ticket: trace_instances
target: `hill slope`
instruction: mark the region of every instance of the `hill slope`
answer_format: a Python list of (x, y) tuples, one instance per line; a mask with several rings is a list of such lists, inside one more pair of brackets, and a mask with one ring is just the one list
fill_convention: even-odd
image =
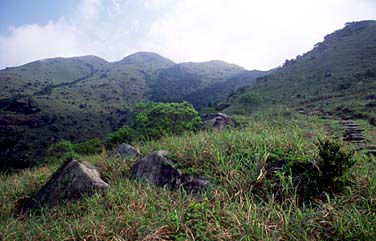
[[(199, 198), (192, 197), (181, 190), (174, 192), (164, 188), (159, 188), (134, 180), (130, 180), (133, 165), (141, 158), (109, 156), (113, 151), (92, 156), (80, 156), (80, 161), (88, 161), (97, 167), (102, 177), (111, 187), (105, 195), (86, 196), (79, 200), (69, 201), (53, 206), (49, 212), (47, 208), (36, 210), (35, 214), (20, 216), (14, 215), (14, 210), (42, 187), (59, 167), (60, 163), (51, 163), (42, 167), (25, 170), (15, 175), (0, 174), (0, 239), (4, 241), (11, 240), (134, 240), (343, 240), (373, 240), (376, 234), (375, 203), (376, 195), (375, 158), (367, 158), (360, 153), (356, 153), (357, 164), (345, 174), (351, 181), (335, 195), (326, 194), (305, 204), (299, 202), (300, 191), (294, 183), (313, 179), (294, 178), (292, 169), (280, 168), (268, 172), (266, 168), (268, 161), (279, 156), (277, 163), (289, 160), (303, 168), (307, 161), (318, 160), (319, 152), (316, 139), (329, 135), (324, 124), (316, 117), (299, 115), (285, 110), (262, 113), (249, 120), (243, 117), (243, 129), (238, 129), (193, 133), (177, 137), (166, 137), (158, 141), (133, 144), (141, 150), (142, 158), (157, 150), (168, 150), (171, 158), (183, 173), (208, 177), (214, 187)], [(312, 181), (306, 190), (314, 190), (318, 183)], [(339, 179), (338, 184), (347, 183), (344, 179)], [(280, 178), (274, 179), (270, 173), (274, 173)], [(172, 175), (170, 171), (160, 175)], [(339, 156), (338, 160), (343, 160), (343, 156)], [(332, 123), (333, 119), (325, 122)]]
[(232, 81), (240, 74), (247, 75), (247, 71), (241, 67), (220, 61), (211, 61), (203, 63), (188, 63), (176, 64), (172, 61), (155, 53), (145, 52), (138, 52), (119, 61), (110, 63), (100, 58), (93, 56), (87, 56), (71, 58), (56, 58), (37, 61), (19, 67), (9, 68), (0, 71), (0, 159), (4, 162), (19, 162), (24, 160), (35, 159), (44, 155), (47, 147), (61, 138), (73, 141), (81, 141), (88, 138), (101, 137), (131, 121), (132, 117), (132, 108), (137, 102), (149, 100), (170, 102), (187, 100), (192, 102), (197, 107), (205, 107), (210, 102), (224, 97), (239, 86), (251, 83), (265, 72), (254, 71), (246, 78), (241, 81)]
[(255, 85), (240, 89), (216, 107), (230, 113), (239, 113), (248, 112), (275, 104), (286, 104), (304, 112), (323, 112), (327, 114), (336, 115), (346, 118), (358, 117), (368, 119), (372, 124), (376, 125), (376, 44), (376, 21), (364, 21), (345, 24), (344, 28), (326, 36), (323, 42), (315, 45), (314, 49), (303, 55), (288, 61), (280, 68), (271, 74), (257, 80)]

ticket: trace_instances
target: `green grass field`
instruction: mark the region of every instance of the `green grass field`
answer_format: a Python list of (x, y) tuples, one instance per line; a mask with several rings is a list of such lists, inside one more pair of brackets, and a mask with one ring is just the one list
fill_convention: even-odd
[[(96, 166), (104, 179), (111, 185), (110, 191), (104, 196), (96, 195), (72, 202), (62, 203), (49, 210), (42, 210), (41, 214), (32, 214), (20, 217), (12, 214), (18, 199), (34, 194), (49, 178), (59, 165), (55, 163), (23, 171), (17, 174), (0, 174), (0, 240), (252, 240), (372, 240), (376, 235), (376, 157), (368, 157), (357, 151), (354, 155), (356, 163), (347, 174), (351, 182), (343, 191), (335, 194), (324, 194), (309, 202), (302, 203), (297, 201), (299, 194), (295, 190), (288, 177), (280, 176), (283, 180), (282, 192), (286, 194), (282, 201), (276, 199), (276, 194), (266, 188), (262, 196), (255, 193), (253, 184), (259, 176), (261, 168), (265, 163), (269, 156), (280, 153), (302, 160), (316, 160), (318, 156), (317, 140), (324, 137), (341, 136), (341, 130), (333, 120), (322, 120), (316, 117), (299, 115), (284, 108), (255, 114), (250, 117), (237, 117), (238, 127), (221, 131), (202, 132), (175, 137), (166, 137), (159, 140), (133, 144), (140, 148), (143, 157), (153, 151), (162, 149), (170, 152), (170, 157), (178, 161), (180, 168), (186, 172), (208, 176), (214, 187), (197, 199), (181, 191), (174, 192), (145, 185), (139, 182), (129, 180), (130, 170), (136, 159), (107, 158), (111, 151), (104, 151), (100, 155), (80, 157), (80, 160), (87, 160)], [(366, 139), (374, 145), (376, 140), (375, 129), (365, 121), (360, 123), (366, 127)], [(351, 148), (348, 143), (345, 148)]]

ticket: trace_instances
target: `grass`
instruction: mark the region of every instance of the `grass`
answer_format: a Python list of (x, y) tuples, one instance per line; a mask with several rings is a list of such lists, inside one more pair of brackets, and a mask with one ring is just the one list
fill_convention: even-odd
[(160, 140), (134, 144), (140, 148), (143, 156), (160, 149), (169, 150), (171, 158), (178, 160), (181, 169), (187, 172), (209, 176), (213, 184), (213, 190), (207, 192), (198, 200), (181, 191), (171, 192), (162, 188), (156, 188), (134, 181), (129, 180), (130, 170), (136, 159), (108, 158), (107, 152), (94, 156), (83, 156), (79, 159), (91, 161), (97, 167), (105, 180), (111, 185), (111, 189), (105, 196), (95, 195), (78, 201), (62, 203), (54, 207), (49, 211), (44, 210), (40, 215), (32, 214), (26, 217), (17, 217), (12, 214), (16, 202), (20, 198), (31, 195), (41, 187), (58, 167), (57, 163), (42, 167), (26, 170), (18, 174), (0, 174), (0, 240), (370, 240), (376, 236), (376, 166), (375, 158), (369, 158), (360, 153), (355, 154), (357, 162), (348, 174), (353, 183), (342, 192), (334, 195), (326, 195), (309, 203), (297, 204), (295, 191), (287, 178), (284, 187), (291, 195), (289, 199), (279, 202), (271, 191), (266, 193), (267, 198), (261, 198), (252, 192), (252, 184), (259, 176), (261, 167), (270, 154), (281, 152), (308, 160), (317, 159), (318, 152), (315, 142), (329, 133), (322, 121), (315, 117), (303, 116), (285, 110), (277, 113), (273, 112), (256, 115), (250, 118), (242, 117), (238, 119), (242, 127), (228, 130), (203, 132), (176, 137), (167, 137)]

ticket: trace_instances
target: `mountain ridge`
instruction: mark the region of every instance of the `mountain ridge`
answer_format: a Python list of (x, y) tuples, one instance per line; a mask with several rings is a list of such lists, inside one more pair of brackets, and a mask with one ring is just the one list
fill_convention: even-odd
[[(238, 66), (221, 61), (210, 61), (202, 63), (178, 64), (156, 53), (144, 52), (138, 52), (124, 58), (120, 61), (110, 62), (93, 55), (68, 58), (53, 58), (36, 61), (17, 67), (10, 68), (0, 71), (0, 159), (12, 161), (18, 160), (37, 159), (45, 154), (48, 146), (61, 139), (65, 139), (76, 142), (95, 137), (100, 138), (132, 121), (132, 110), (134, 105), (143, 101), (190, 101), (198, 108), (205, 108), (213, 99), (217, 100), (224, 97), (236, 88), (237, 84), (232, 84), (232, 77), (240, 73), (247, 74), (246, 70)], [(251, 73), (245, 84), (252, 83), (256, 78), (266, 72)], [(219, 88), (209, 88), (225, 82), (221, 86), (221, 92), (215, 93)], [(199, 101), (194, 97), (196, 92), (200, 97)], [(181, 73), (176, 69), (183, 69)]]

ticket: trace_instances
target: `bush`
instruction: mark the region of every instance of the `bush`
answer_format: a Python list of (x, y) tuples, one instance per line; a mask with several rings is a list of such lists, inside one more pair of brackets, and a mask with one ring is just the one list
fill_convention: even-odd
[(87, 140), (87, 141), (75, 144), (67, 140), (61, 140), (58, 142), (52, 145), (48, 148), (49, 155), (52, 160), (65, 160), (71, 158), (77, 158), (79, 154), (83, 154), (85, 155), (98, 153), (102, 151), (102, 143), (100, 139), (95, 138), (93, 139)]
[(264, 168), (266, 172), (265, 179), (255, 181), (253, 185), (253, 192), (262, 197), (267, 197), (266, 192), (273, 193), (277, 200), (281, 201), (295, 197), (299, 202), (304, 201), (308, 201), (319, 196), (324, 192), (331, 194), (342, 190), (348, 183), (346, 172), (355, 164), (352, 151), (347, 150), (342, 144), (337, 141), (328, 139), (318, 140), (317, 145), (320, 159), (315, 162), (306, 160), (283, 153), (277, 153), (270, 155)]
[(58, 160), (60, 159), (65, 160), (69, 158), (75, 158), (79, 155), (75, 152), (74, 148), (74, 144), (67, 140), (64, 140), (64, 139), (50, 146), (48, 149), (49, 154), (51, 159), (54, 160)]
[(102, 141), (101, 140), (97, 138), (93, 138), (83, 142), (75, 144), (73, 144), (73, 147), (74, 151), (80, 154), (87, 154), (85, 155), (99, 153), (102, 151), (103, 145)]
[(195, 131), (200, 129), (202, 123), (198, 112), (194, 109), (192, 105), (187, 102), (177, 103), (161, 103), (150, 102), (138, 104), (135, 108), (136, 112), (133, 126), (125, 126), (112, 133), (107, 135), (106, 140), (106, 147), (111, 148), (121, 143), (130, 143), (134, 141), (149, 139), (157, 139), (163, 136), (170, 135), (179, 135), (186, 131)]
[(109, 148), (116, 146), (121, 143), (130, 143), (138, 138), (138, 136), (136, 132), (133, 128), (126, 126), (124, 126), (116, 131), (107, 135), (106, 140), (106, 146)]
[(166, 135), (179, 135), (186, 131), (197, 131), (201, 126), (201, 119), (198, 112), (193, 107), (190, 103), (186, 102), (178, 103), (156, 103), (151, 102), (140, 104), (136, 107), (137, 112), (133, 127), (139, 135), (147, 139), (152, 138), (152, 139), (159, 138)]
[(318, 145), (320, 159), (318, 160), (317, 164), (321, 172), (321, 177), (324, 187), (330, 187), (336, 184), (337, 178), (342, 178), (347, 171), (355, 164), (355, 160), (353, 158), (353, 152), (345, 149), (343, 145), (338, 142), (328, 139), (323, 140), (319, 140), (317, 145)]

